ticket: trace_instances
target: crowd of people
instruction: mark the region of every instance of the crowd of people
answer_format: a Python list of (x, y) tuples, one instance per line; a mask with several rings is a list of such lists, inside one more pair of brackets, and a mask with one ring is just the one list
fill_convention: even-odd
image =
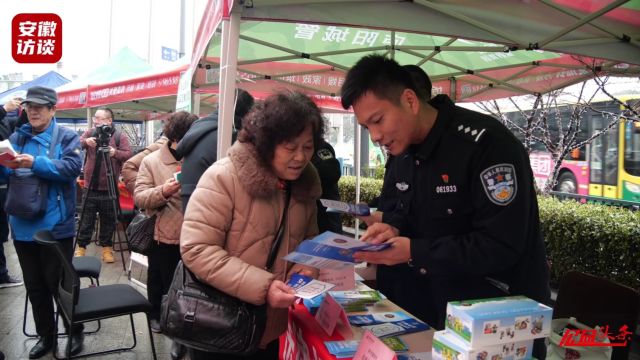
[[(325, 125), (321, 112), (311, 98), (299, 92), (280, 92), (256, 102), (247, 91), (237, 90), (233, 141), (225, 157), (217, 161), (217, 113), (201, 118), (184, 111), (173, 113), (164, 122), (162, 137), (137, 154), (132, 154), (128, 137), (113, 127), (114, 113), (108, 108), (97, 109), (93, 118), (94, 127), (80, 136), (58, 124), (55, 115), (57, 97), (54, 89), (32, 87), (23, 101), (4, 104), (0, 116), (23, 105), (27, 123), (0, 121), (0, 136), (7, 136), (19, 153), (14, 159), (0, 163), (0, 178), (9, 188), (0, 186), (0, 197), (5, 197), (7, 218), (31, 306), (39, 340), (31, 350), (28, 358), (41, 358), (53, 347), (53, 296), (61, 265), (45, 256), (33, 239), (35, 230), (51, 230), (70, 259), (74, 255), (84, 257), (95, 231), (96, 213), (100, 219), (98, 239), (104, 263), (114, 262), (112, 239), (117, 223), (109, 195), (109, 171), (120, 176), (139, 209), (157, 217), (154, 230), (155, 245), (148, 255), (148, 298), (152, 305), (151, 331), (162, 332), (158, 322), (162, 297), (168, 291), (176, 265), (180, 260), (203, 282), (245, 302), (256, 305), (267, 305), (267, 325), (257, 352), (248, 359), (277, 359), (279, 337), (287, 327), (286, 310), (297, 298), (286, 282), (294, 272), (317, 278), (318, 270), (281, 259), (301, 242), (326, 230), (342, 232), (340, 216), (326, 212), (318, 198), (339, 199), (340, 166), (333, 149), (324, 139)], [(446, 301), (522, 294), (544, 303), (549, 300), (548, 274), (530, 165), (522, 144), (496, 119), (455, 106), (446, 95), (432, 97), (429, 77), (417, 66), (402, 66), (382, 55), (364, 56), (348, 73), (341, 90), (343, 108), (353, 110), (359, 124), (369, 130), (373, 142), (380, 144), (389, 155), (377, 212), (361, 219), (369, 225), (361, 240), (375, 243), (390, 242), (391, 248), (375, 253), (361, 252), (354, 254), (357, 260), (377, 265), (377, 286), (389, 299), (437, 329), (443, 328)], [(12, 207), (22, 180), (29, 177), (46, 186), (48, 202), (40, 212), (28, 216)], [(75, 187), (82, 168), (84, 172), (83, 214), (76, 234), (74, 219), (77, 201)], [(173, 343), (170, 357), (178, 360), (188, 351), (191, 359), (208, 359), (212, 354)], [(279, 223), (288, 214), (275, 264), (265, 270), (270, 247), (280, 234)], [(82, 327), (70, 329), (71, 355), (82, 352), (83, 340)], [(22, 284), (7, 272), (4, 257), (0, 252), (0, 286)], [(544, 359), (544, 344), (536, 343), (535, 357)], [(0, 225), (0, 241), (7, 241), (8, 231)], [(233, 354), (216, 354), (216, 359), (237, 359)]]

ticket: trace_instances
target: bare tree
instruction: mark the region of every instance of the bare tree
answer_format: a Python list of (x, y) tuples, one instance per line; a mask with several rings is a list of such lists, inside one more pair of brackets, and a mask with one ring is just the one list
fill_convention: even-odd
[[(533, 103), (529, 110), (525, 110), (512, 98), (508, 98), (517, 110), (516, 115), (510, 114), (504, 114), (496, 100), (477, 104), (480, 108), (496, 117), (522, 139), (526, 150), (530, 153), (536, 144), (541, 144), (551, 156), (553, 164), (551, 172), (540, 192), (547, 195), (557, 184), (557, 179), (563, 161), (572, 151), (582, 148), (595, 139), (605, 134), (623, 119), (635, 122), (639, 120), (638, 107), (627, 104), (610, 93), (606, 86), (610, 77), (600, 75), (600, 67), (594, 66), (587, 66), (593, 73), (594, 79), (597, 89), (590, 95), (586, 95), (586, 82), (582, 83), (574, 101), (570, 104), (564, 104), (560, 101), (563, 96), (567, 95), (566, 89), (557, 90), (546, 94), (536, 94), (527, 99)], [(595, 131), (589, 136), (584, 132), (583, 122), (587, 112), (601, 115), (604, 121), (602, 129)], [(617, 111), (604, 111), (593, 102), (598, 93), (604, 94), (623, 110)]]

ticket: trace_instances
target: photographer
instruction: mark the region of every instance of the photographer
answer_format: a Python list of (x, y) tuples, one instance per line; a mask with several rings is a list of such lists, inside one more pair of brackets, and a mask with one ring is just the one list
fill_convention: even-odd
[(107, 263), (113, 263), (112, 237), (116, 227), (116, 220), (112, 203), (109, 197), (106, 170), (108, 164), (101, 164), (99, 173), (94, 174), (98, 151), (108, 152), (114, 174), (120, 174), (122, 165), (132, 154), (128, 139), (122, 132), (115, 130), (112, 124), (113, 118), (113, 112), (107, 108), (99, 108), (93, 118), (94, 128), (86, 131), (81, 138), (82, 148), (86, 150), (84, 169), (84, 191), (86, 191), (84, 208), (77, 238), (78, 246), (74, 256), (85, 256), (86, 248), (91, 240), (95, 226), (96, 211), (100, 214), (100, 224), (99, 245), (103, 247), (102, 252), (102, 260)]

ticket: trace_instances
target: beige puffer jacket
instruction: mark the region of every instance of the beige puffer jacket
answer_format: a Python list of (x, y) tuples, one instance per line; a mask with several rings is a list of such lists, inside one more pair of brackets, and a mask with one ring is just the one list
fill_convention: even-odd
[[(264, 270), (270, 248), (280, 222), (285, 201), (285, 191), (278, 189), (278, 180), (271, 170), (259, 164), (255, 148), (252, 144), (236, 142), (229, 150), (228, 157), (217, 161), (203, 174), (187, 206), (180, 241), (182, 258), (187, 267), (201, 280), (235, 297), (256, 305), (265, 304), (268, 287), (275, 278), (284, 281), (291, 272), (299, 270), (300, 266), (285, 262), (282, 257), (292, 251), (303, 240), (317, 236), (316, 201), (321, 193), (319, 178), (315, 169), (310, 163), (304, 170), (300, 178), (292, 183), (292, 192), (285, 232), (272, 273)], [(287, 309), (268, 309), (267, 315), (267, 327), (261, 342), (262, 346), (278, 337), (287, 327)]]
[(139, 208), (144, 209), (149, 217), (157, 213), (157, 218), (154, 230), (154, 239), (160, 242), (168, 244), (178, 244), (183, 219), (181, 198), (179, 191), (171, 195), (168, 199), (163, 196), (162, 191), (163, 184), (177, 171), (180, 164), (171, 154), (167, 144), (161, 146), (159, 150), (150, 154), (143, 159), (136, 180), (136, 184), (134, 194), (134, 199), (135, 203)]

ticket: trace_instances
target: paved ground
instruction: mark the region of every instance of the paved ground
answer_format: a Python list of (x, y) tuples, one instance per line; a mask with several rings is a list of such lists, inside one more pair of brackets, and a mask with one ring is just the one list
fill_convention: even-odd
[[(25, 291), (24, 286), (0, 289), (0, 350), (4, 352), (7, 360), (20, 359), (28, 359), (29, 350), (34, 346), (37, 340), (33, 338), (27, 338), (22, 332)], [(85, 350), (100, 350), (118, 346), (124, 346), (132, 344), (132, 337), (129, 319), (127, 316), (102, 321), (102, 329), (96, 334), (85, 336)], [(140, 360), (152, 359), (150, 343), (144, 314), (133, 315), (138, 343), (134, 350), (130, 351), (107, 355), (92, 358)], [(102, 284), (129, 283), (127, 275), (123, 270), (119, 252), (117, 253), (116, 262), (112, 264), (103, 264), (100, 280)], [(171, 341), (161, 334), (154, 334), (154, 338), (158, 359), (171, 359), (169, 354)], [(12, 242), (8, 242), (4, 246), (11, 275), (22, 275)], [(27, 332), (34, 333), (35, 331), (30, 308), (27, 323)], [(143, 278), (145, 274), (141, 267), (133, 267), (133, 275), (137, 278)], [(87, 255), (99, 255), (96, 248), (93, 244), (88, 247)], [(67, 339), (63, 338), (59, 340), (59, 347), (64, 347)], [(146, 295), (146, 290), (140, 287), (135, 286), (142, 294)], [(53, 359), (53, 355), (49, 354), (41, 359)], [(94, 324), (88, 323), (87, 328), (94, 329)], [(83, 280), (83, 286), (87, 285), (88, 281)]]

